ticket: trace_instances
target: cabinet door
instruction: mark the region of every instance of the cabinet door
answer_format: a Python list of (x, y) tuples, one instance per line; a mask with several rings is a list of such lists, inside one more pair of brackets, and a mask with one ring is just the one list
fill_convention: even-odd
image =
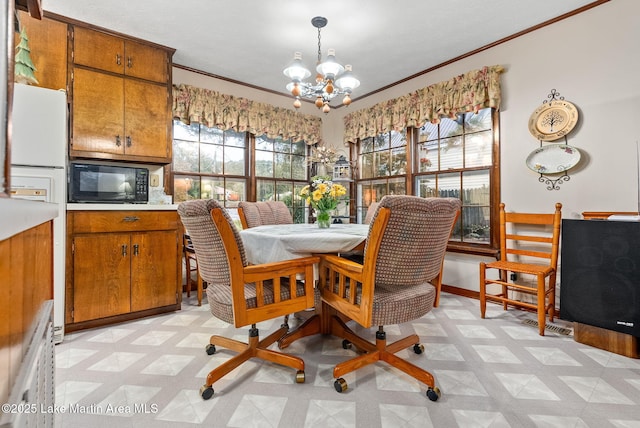
[(170, 118), (167, 86), (154, 84), (126, 78), (124, 84), (125, 90), (125, 127), (126, 143), (125, 154), (135, 156), (169, 158), (171, 152), (170, 146), (168, 126)]
[(132, 249), (131, 274), (131, 310), (136, 311), (177, 304), (178, 255), (178, 239), (176, 231), (135, 232), (131, 236)]
[(73, 298), (73, 323), (107, 317), (130, 312), (131, 307), (130, 300), (131, 295), (130, 286), (130, 233), (110, 233), (106, 234), (76, 235), (74, 239), (73, 270), (74, 279)]
[[(124, 89), (123, 78), (83, 69), (75, 68), (73, 79), (73, 122), (71, 151), (98, 152), (116, 154), (122, 154), (124, 150), (125, 139), (124, 130)], [(84, 154), (90, 157), (90, 152)]]
[(125, 46), (125, 75), (162, 83), (168, 82), (168, 60), (167, 53), (163, 50), (131, 41), (126, 41)]
[(77, 26), (74, 26), (74, 38), (73, 61), (75, 64), (79, 64), (111, 72), (123, 74), (125, 65), (125, 48), (123, 39), (97, 31)]

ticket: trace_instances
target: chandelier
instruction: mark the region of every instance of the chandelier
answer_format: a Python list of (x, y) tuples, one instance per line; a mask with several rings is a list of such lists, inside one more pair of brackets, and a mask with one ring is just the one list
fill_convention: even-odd
[(318, 29), (318, 46), (316, 76), (314, 83), (303, 81), (312, 74), (302, 63), (302, 56), (300, 52), (295, 52), (293, 61), (282, 71), (291, 81), (286, 87), (296, 99), (293, 104), (296, 109), (301, 107), (300, 98), (315, 99), (315, 105), (325, 113), (330, 111), (329, 102), (338, 95), (344, 95), (343, 104), (348, 106), (351, 102), (350, 93), (360, 85), (360, 81), (352, 74), (351, 65), (342, 66), (335, 60), (335, 49), (329, 49), (327, 59), (322, 62), (321, 53), (321, 28), (325, 27), (328, 21), (325, 17), (318, 16), (311, 20), (312, 25)]

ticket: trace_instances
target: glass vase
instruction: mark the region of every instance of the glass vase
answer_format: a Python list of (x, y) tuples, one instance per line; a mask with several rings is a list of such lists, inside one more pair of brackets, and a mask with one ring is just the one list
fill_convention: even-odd
[(316, 214), (316, 222), (318, 227), (321, 228), (329, 228), (331, 224), (331, 218), (330, 211), (326, 210), (318, 210)]

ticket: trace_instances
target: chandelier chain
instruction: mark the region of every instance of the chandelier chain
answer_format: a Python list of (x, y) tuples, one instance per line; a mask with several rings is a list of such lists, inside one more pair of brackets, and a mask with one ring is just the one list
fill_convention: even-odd
[(322, 28), (318, 27), (318, 48), (317, 61), (319, 65), (321, 62), (321, 29)]

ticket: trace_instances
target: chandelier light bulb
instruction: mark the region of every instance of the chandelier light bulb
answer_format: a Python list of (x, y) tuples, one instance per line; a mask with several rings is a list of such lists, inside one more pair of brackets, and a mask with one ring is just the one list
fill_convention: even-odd
[(323, 100), (322, 96), (317, 96), (315, 103), (316, 107), (318, 108), (322, 108), (323, 104), (324, 104), (324, 100)]
[(297, 109), (299, 109), (301, 106), (301, 102), (299, 98), (296, 98), (293, 104), (293, 106)]
[(329, 102), (325, 103), (322, 110), (325, 114), (329, 113), (330, 109), (330, 107), (328, 103)]
[(346, 106), (350, 105), (352, 100), (351, 99), (349, 94), (346, 94), (342, 101), (342, 103)]

